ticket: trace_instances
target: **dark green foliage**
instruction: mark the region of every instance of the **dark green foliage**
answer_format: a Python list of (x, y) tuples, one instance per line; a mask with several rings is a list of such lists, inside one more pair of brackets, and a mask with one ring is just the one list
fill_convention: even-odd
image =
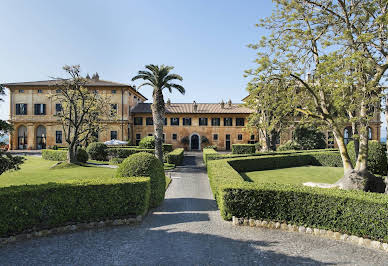
[(67, 159), (68, 151), (66, 150), (53, 150), (46, 149), (42, 150), (42, 158), (46, 160), (61, 161), (66, 161)]
[(232, 154), (254, 154), (256, 150), (256, 145), (254, 144), (232, 144)]
[(173, 151), (173, 145), (171, 144), (162, 144), (163, 153), (168, 153)]
[(324, 134), (320, 131), (313, 127), (297, 127), (294, 132), (294, 139), (300, 146), (302, 150), (322, 149), (326, 148), (326, 138)]
[[(274, 183), (260, 183), (245, 182), (237, 170), (249, 171), (254, 170), (269, 169), (268, 162), (273, 167), (288, 167), (301, 165), (305, 162), (309, 164), (313, 160), (321, 161), (330, 166), (331, 162), (338, 163), (328, 151), (326, 158), (319, 152), (310, 153), (281, 156), (280, 155), (272, 156), (248, 157), (239, 159), (219, 160), (208, 161), (207, 167), (210, 184), (221, 213), (224, 219), (230, 220), (232, 216), (292, 223), (300, 225), (331, 230), (373, 239), (388, 242), (388, 196), (383, 194), (369, 193), (358, 191), (348, 191), (336, 189), (326, 189), (307, 187), (296, 185), (282, 185)], [(239, 169), (232, 167), (237, 165)]]
[(146, 149), (155, 149), (155, 137), (153, 136), (149, 136), (142, 138), (139, 143), (139, 148)]
[(69, 181), (65, 183), (53, 183), (38, 185), (29, 185), (0, 188), (0, 237), (5, 237), (19, 233), (31, 231), (34, 227), (36, 230), (49, 228), (82, 222), (98, 221), (104, 219), (110, 219), (143, 214), (148, 210), (150, 193), (150, 179), (147, 177), (136, 177), (131, 178), (100, 178), (88, 179), (80, 181)]
[(301, 145), (296, 142), (292, 140), (287, 141), (285, 144), (283, 144), (278, 147), (278, 151), (283, 151), (296, 150), (300, 150), (302, 149)]
[(181, 144), (185, 145), (189, 145), (190, 141), (188, 136), (186, 136), (181, 139)]
[(124, 158), (111, 158), (109, 162), (112, 164), (116, 165), (121, 164), (124, 160)]
[(173, 164), (177, 166), (182, 165), (184, 157), (184, 149), (182, 148), (178, 148), (174, 150), (166, 155), (166, 160), (168, 164)]
[(201, 144), (205, 146), (208, 144), (209, 144), (209, 139), (205, 136), (201, 136)]
[(108, 151), (108, 147), (104, 143), (98, 142), (94, 142), (89, 144), (86, 150), (88, 154), (89, 154), (91, 159), (96, 160), (103, 161), (107, 160)]
[(9, 153), (0, 151), (0, 175), (4, 172), (10, 170), (17, 170), (19, 169), (19, 165), (23, 163), (24, 160), (23, 157), (19, 156), (13, 156)]
[(149, 149), (131, 148), (108, 148), (108, 155), (113, 158), (126, 158), (131, 155), (134, 154), (142, 152), (146, 152), (152, 154), (156, 153), (154, 149)]
[[(372, 140), (368, 142), (368, 170), (374, 174), (383, 175), (387, 175), (387, 163), (386, 146), (383, 144), (375, 140)], [(352, 162), (353, 166), (354, 166), (356, 162), (355, 153), (354, 143), (352, 140), (347, 146), (348, 153)]]
[(164, 167), (162, 163), (153, 155), (145, 152), (141, 152), (130, 156), (122, 162), (117, 170), (116, 176), (121, 177), (127, 177), (131, 178), (134, 176), (145, 176), (150, 177), (151, 186), (150, 207), (157, 207), (164, 200), (166, 183), (165, 178)]
[(82, 163), (86, 163), (88, 161), (89, 157), (89, 156), (85, 149), (80, 148), (77, 150), (76, 157), (77, 161)]
[(212, 154), (216, 155), (218, 154), (216, 150), (212, 148), (204, 148), (203, 151), (203, 160), (206, 166), (208, 160), (208, 156), (212, 155)]

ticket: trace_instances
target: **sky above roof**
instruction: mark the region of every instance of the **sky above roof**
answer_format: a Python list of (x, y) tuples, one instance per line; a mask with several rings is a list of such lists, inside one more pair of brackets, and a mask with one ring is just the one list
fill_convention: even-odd
[[(0, 83), (45, 80), (51, 77), (65, 77), (61, 66), (80, 64), (84, 74), (98, 72), (101, 79), (132, 84), (131, 78), (147, 64), (163, 64), (175, 66), (174, 71), (184, 77), (182, 85), (186, 88), (186, 95), (181, 95), (176, 91), (172, 94), (165, 92), (165, 99), (170, 98), (172, 102), (217, 102), (231, 100), (239, 103), (247, 94), (245, 88), (248, 80), (242, 76), (244, 71), (252, 66), (256, 54), (246, 46), (257, 41), (265, 32), (254, 26), (259, 19), (270, 15), (273, 7), (272, 0), (246, 0), (242, 1), (224, 0), (211, 0), (184, 1), (178, 0), (155, 1), (145, 0), (132, 1), (72, 0), (64, 1), (22, 0), (18, 1), (3, 0), (1, 6), (2, 20), (0, 30)], [(7, 119), (9, 114), (9, 101), (0, 103), (0, 118)], [(151, 89), (143, 87), (140, 92), (151, 100)]]

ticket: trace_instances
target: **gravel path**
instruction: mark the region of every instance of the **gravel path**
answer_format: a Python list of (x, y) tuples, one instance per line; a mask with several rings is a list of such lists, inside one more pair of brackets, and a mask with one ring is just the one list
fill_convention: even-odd
[(230, 222), (226, 222), (221, 219), (211, 192), (205, 170), (199, 153), (188, 153), (185, 159), (185, 166), (180, 167), (172, 174), (173, 180), (167, 192), (165, 203), (146, 217), (142, 224), (135, 226), (126, 226), (97, 229), (36, 239), (10, 244), (0, 249), (0, 265), (97, 265), (160, 264), (164, 265), (243, 264), (260, 264), (264, 265), (273, 264), (337, 264), (382, 265), (388, 263), (388, 254), (337, 241), (296, 233), (292, 233), (266, 229), (245, 227), (234, 227)]

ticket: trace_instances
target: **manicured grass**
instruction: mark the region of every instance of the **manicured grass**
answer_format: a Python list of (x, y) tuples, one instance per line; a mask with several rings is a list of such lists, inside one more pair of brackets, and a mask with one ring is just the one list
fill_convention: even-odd
[(26, 160), (21, 166), (21, 170), (7, 172), (0, 175), (0, 187), (4, 187), (13, 185), (34, 184), (40, 184), (52, 182), (59, 182), (71, 179), (72, 180), (94, 177), (114, 177), (116, 169), (98, 167), (73, 165), (64, 168), (56, 167), (58, 169), (49, 169), (57, 162), (42, 159), (41, 157), (31, 156), (26, 156)]
[(247, 181), (255, 182), (260, 183), (268, 183), (291, 184), (301, 184), (307, 182), (329, 183), (332, 184), (339, 180), (343, 175), (343, 168), (339, 167), (333, 167), (311, 166), (306, 166), (302, 167), (298, 167), (288, 168), (269, 170), (249, 172), (241, 173), (241, 176)]

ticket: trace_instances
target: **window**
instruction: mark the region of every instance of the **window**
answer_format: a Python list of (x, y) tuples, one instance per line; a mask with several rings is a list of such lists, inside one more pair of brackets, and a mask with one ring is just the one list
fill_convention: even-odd
[(136, 146), (138, 146), (141, 139), (141, 134), (136, 134), (136, 140), (135, 138), (136, 144)]
[(236, 118), (236, 126), (244, 126), (244, 118)]
[(224, 126), (232, 126), (232, 118), (224, 118)]
[(147, 117), (146, 120), (146, 125), (153, 125), (153, 117)]
[(134, 120), (134, 125), (143, 125), (143, 118), (141, 117), (135, 117)]
[(368, 140), (372, 140), (372, 138), (373, 136), (371, 127), (368, 127)]
[(218, 140), (218, 134), (213, 134), (213, 140), (216, 141)]
[(34, 104), (34, 114), (37, 115), (45, 115), (46, 113), (46, 104)]
[(212, 126), (220, 126), (220, 118), (212, 118), (211, 122)]
[(42, 89), (38, 89), (38, 93), (43, 93), (43, 90)]
[(111, 140), (116, 140), (117, 138), (117, 131), (112, 131), (111, 130), (110, 135)]
[(186, 126), (191, 126), (191, 118), (183, 118), (183, 125)]
[(61, 93), (61, 89), (56, 89), (56, 93)]
[(162, 142), (165, 143), (165, 133), (163, 133), (162, 138)]
[(116, 104), (111, 104), (111, 116), (113, 116), (117, 115), (118, 109), (118, 105)]
[(116, 90), (112, 90), (112, 92), (111, 90), (112, 94), (116, 94)]
[(171, 118), (170, 121), (171, 126), (179, 126), (179, 118)]
[(238, 140), (242, 140), (243, 138), (242, 134), (238, 134)]
[(148, 133), (148, 136), (153, 136), (153, 133)]
[(97, 90), (93, 90), (94, 95), (95, 94), (98, 94), (98, 91)]
[(56, 114), (60, 113), (62, 111), (62, 107), (60, 103), (57, 103), (55, 106)]
[(172, 135), (172, 140), (176, 141), (177, 139), (177, 135), (178, 134), (174, 133)]
[(165, 118), (164, 121), (164, 125), (167, 126), (167, 118)]
[(352, 139), (352, 127), (346, 127), (344, 130), (344, 140), (346, 146)]
[(62, 131), (56, 131), (56, 143), (62, 143)]
[(207, 126), (208, 124), (208, 118), (199, 118), (199, 126)]
[(24, 93), (24, 89), (19, 89), (19, 93)]
[(16, 104), (16, 115), (27, 115), (27, 104)]
[(250, 137), (250, 140), (255, 140), (255, 135), (252, 134)]

